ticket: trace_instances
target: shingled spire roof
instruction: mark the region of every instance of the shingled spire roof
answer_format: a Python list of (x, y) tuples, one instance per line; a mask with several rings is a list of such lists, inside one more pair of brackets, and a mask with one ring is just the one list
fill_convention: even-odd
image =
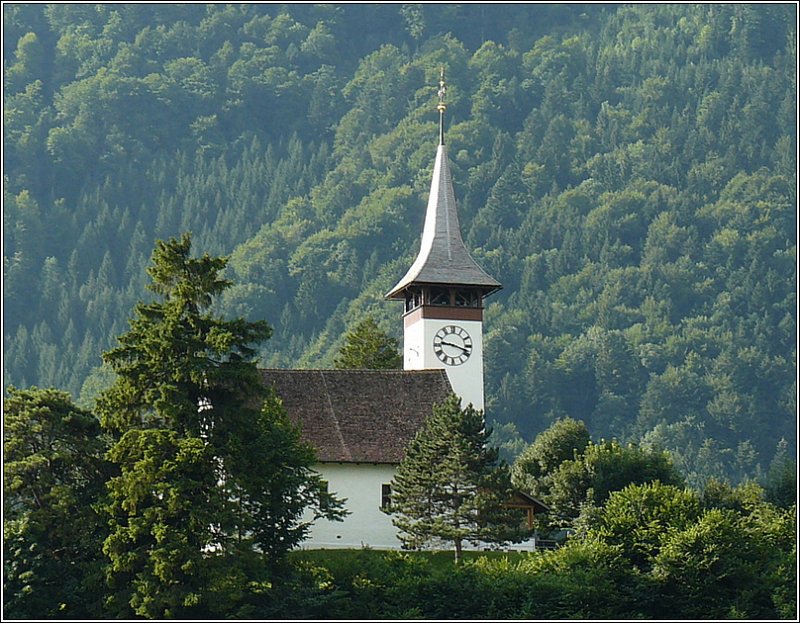
[(440, 143), (437, 150), (420, 251), (415, 261), (406, 274), (387, 294), (387, 298), (402, 298), (404, 289), (413, 284), (442, 285), (457, 285), (479, 287), (485, 290), (487, 294), (503, 286), (480, 268), (470, 255), (461, 236), (457, 212), (457, 208), (446, 148), (444, 144), (443, 117), (445, 106), (443, 99), (445, 91), (443, 77), (440, 85), (438, 109), (440, 113)]

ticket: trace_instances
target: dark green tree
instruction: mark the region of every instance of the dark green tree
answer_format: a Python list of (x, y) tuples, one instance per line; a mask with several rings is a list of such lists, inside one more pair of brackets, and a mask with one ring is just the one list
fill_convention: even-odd
[(486, 445), (490, 432), (485, 426), (482, 412), (469, 405), (462, 409), (459, 398), (452, 394), (444, 403), (434, 406), (432, 415), (410, 443), (393, 479), (391, 511), (393, 524), (400, 530), (399, 536), (405, 547), (419, 548), (431, 543), (448, 542), (453, 543), (456, 563), (460, 563), (464, 541), (474, 544), (519, 541), (525, 536), (520, 517), (505, 505), (514, 493), (507, 464), (498, 462), (498, 451)]
[(102, 423), (117, 439), (108, 456), (121, 472), (110, 480), (108, 502), (111, 530), (105, 544), (114, 596), (112, 609), (119, 614), (158, 617), (246, 615), (254, 595), (265, 591), (284, 565), (286, 553), (304, 538), (309, 524), (301, 519), (306, 506), (318, 504), (313, 516), (339, 517), (341, 508), (336, 499), (319, 500), (319, 476), (309, 469), (315, 458), (261, 382), (254, 360), (254, 346), (269, 337), (271, 330), (265, 321), (225, 320), (208, 311), (215, 298), (231, 284), (219, 275), (226, 265), (225, 257), (191, 257), (191, 237), (187, 234), (180, 239), (158, 242), (148, 271), (157, 301), (137, 305), (129, 332), (119, 338), (120, 346), (103, 355), (117, 375), (114, 385), (99, 396), (97, 403)]
[(11, 387), (4, 402), (3, 438), (4, 444), (4, 580), (3, 603), (5, 617), (17, 619), (70, 618), (87, 619), (101, 618), (104, 593), (102, 543), (106, 532), (104, 519), (97, 508), (108, 473), (109, 464), (103, 458), (108, 442), (102, 435), (99, 421), (91, 413), (75, 406), (67, 392), (50, 389), (16, 389)]
[(401, 369), (402, 360), (397, 339), (382, 331), (373, 317), (368, 316), (348, 332), (345, 338), (345, 342), (334, 362), (334, 368), (339, 369)]
[(549, 479), (550, 490), (542, 500), (552, 508), (551, 518), (557, 525), (570, 526), (579, 515), (584, 505), (602, 506), (613, 492), (622, 490), (629, 485), (659, 482), (665, 485), (684, 487), (684, 478), (675, 470), (668, 453), (656, 450), (651, 450), (631, 444), (623, 445), (614, 440), (589, 443), (582, 454), (562, 463)]
[(532, 444), (525, 449), (515, 461), (512, 467), (512, 479), (516, 486), (536, 496), (543, 496), (550, 492), (550, 477), (564, 461), (571, 460), (582, 454), (590, 442), (590, 435), (585, 423), (567, 417), (556, 421), (547, 429), (538, 435)]
[(783, 508), (790, 508), (797, 501), (797, 462), (789, 454), (787, 449), (788, 445), (785, 439), (781, 439), (765, 479), (766, 499), (771, 503)]

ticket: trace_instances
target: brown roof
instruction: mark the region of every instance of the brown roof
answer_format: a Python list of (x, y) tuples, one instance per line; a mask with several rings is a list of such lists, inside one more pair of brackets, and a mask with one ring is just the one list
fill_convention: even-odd
[(534, 512), (539, 513), (551, 511), (550, 507), (540, 500), (532, 496), (521, 491), (517, 490), (511, 500), (506, 505), (510, 507), (522, 507), (526, 508), (528, 507), (533, 508)]
[(405, 448), (432, 411), (432, 406), (443, 401), (452, 391), (445, 370), (400, 371), (390, 370), (270, 370), (260, 370), (264, 383), (272, 387), (281, 399), (290, 419), (301, 427), (303, 438), (315, 447), (321, 462), (360, 462), (397, 464), (403, 458)]

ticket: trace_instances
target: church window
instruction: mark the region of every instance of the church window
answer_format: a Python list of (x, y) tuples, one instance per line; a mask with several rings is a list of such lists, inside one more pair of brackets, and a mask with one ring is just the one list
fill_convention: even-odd
[(385, 483), (381, 485), (381, 509), (387, 511), (391, 510), (391, 483)]
[(329, 483), (325, 480), (319, 480), (319, 504), (320, 510), (326, 510), (328, 506)]

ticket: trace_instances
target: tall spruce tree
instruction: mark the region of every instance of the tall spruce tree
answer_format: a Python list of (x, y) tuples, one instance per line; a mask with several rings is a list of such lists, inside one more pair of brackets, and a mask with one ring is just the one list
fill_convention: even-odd
[(103, 355), (117, 375), (114, 385), (100, 396), (97, 404), (102, 423), (117, 439), (108, 456), (119, 467), (119, 475), (110, 480), (107, 510), (111, 518), (111, 532), (105, 543), (114, 594), (112, 612), (153, 618), (245, 615), (255, 599), (261, 599), (283, 564), (286, 553), (304, 538), (309, 524), (301, 520), (306, 507), (317, 505), (315, 516), (338, 517), (341, 507), (335, 499), (320, 500), (319, 476), (310, 470), (314, 455), (287, 420), (279, 404), (261, 384), (252, 347), (270, 336), (268, 323), (221, 319), (209, 311), (212, 301), (231, 284), (220, 276), (227, 259), (216, 257), (191, 258), (191, 237), (187, 234), (180, 239), (158, 242), (148, 272), (158, 301), (138, 304), (129, 332), (119, 338), (120, 346)]
[(486, 444), (491, 431), (485, 427), (483, 413), (470, 405), (462, 409), (460, 400), (454, 393), (444, 403), (434, 406), (432, 415), (410, 443), (393, 479), (391, 509), (393, 524), (400, 530), (399, 537), (406, 547), (418, 548), (441, 541), (453, 543), (456, 564), (461, 561), (463, 543), (497, 543), (521, 540), (526, 534), (519, 515), (506, 506), (513, 494), (509, 470), (506, 464), (498, 461), (498, 451)]

